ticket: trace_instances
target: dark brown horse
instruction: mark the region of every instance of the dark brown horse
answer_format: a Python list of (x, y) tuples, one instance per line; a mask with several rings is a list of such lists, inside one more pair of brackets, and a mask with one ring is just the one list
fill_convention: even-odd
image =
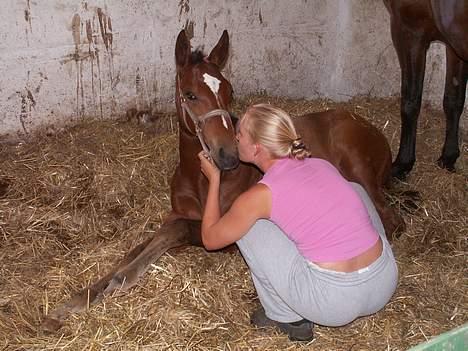
[[(169, 249), (186, 245), (201, 245), (200, 224), (207, 193), (207, 181), (200, 171), (200, 166), (197, 154), (204, 148), (208, 151), (222, 172), (220, 199), (223, 213), (228, 209), (236, 197), (260, 179), (261, 175), (256, 168), (239, 162), (233, 121), (227, 111), (232, 100), (232, 86), (220, 72), (228, 56), (229, 39), (226, 31), (208, 56), (204, 56), (198, 51), (193, 53), (185, 31), (181, 31), (177, 39), (175, 53), (177, 71), (176, 78), (176, 103), (179, 125), (179, 145), (180, 161), (172, 178), (171, 189), (172, 210), (156, 235), (135, 248), (105, 276), (91, 286), (83, 290), (48, 315), (42, 323), (46, 330), (57, 330), (70, 312), (78, 312), (116, 290), (126, 290), (135, 285), (151, 264)], [(395, 228), (402, 225), (401, 218), (386, 205), (382, 190), (383, 185), (390, 175), (391, 155), (389, 146), (384, 136), (375, 128), (361, 118), (344, 111), (328, 111), (300, 117), (296, 121), (299, 131), (315, 156), (329, 159), (350, 180), (361, 183), (372, 197), (388, 231), (392, 233)]]
[(426, 60), (426, 54), (431, 42), (437, 40), (446, 44), (446, 76), (443, 106), (446, 117), (446, 135), (442, 153), (438, 161), (438, 165), (451, 171), (455, 171), (455, 163), (459, 155), (458, 134), (459, 119), (463, 111), (465, 99), (468, 74), (468, 0), (383, 0), (391, 16), (391, 29), (393, 43), (399, 58), (401, 70), (401, 135), (399, 152), (392, 166), (392, 175), (403, 179), (411, 170), (415, 161), (415, 152), (417, 121), (420, 110)]

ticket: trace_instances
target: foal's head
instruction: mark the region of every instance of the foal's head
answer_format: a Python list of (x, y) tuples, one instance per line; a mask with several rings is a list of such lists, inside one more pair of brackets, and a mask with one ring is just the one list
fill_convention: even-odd
[(230, 116), (227, 111), (232, 99), (232, 86), (220, 72), (228, 56), (229, 41), (228, 32), (224, 31), (219, 41), (208, 56), (204, 56), (199, 50), (192, 53), (190, 43), (184, 30), (179, 33), (176, 44), (175, 53), (177, 70), (176, 87), (176, 103), (179, 120), (180, 132), (196, 137), (198, 131), (201, 145), (209, 152), (212, 158), (220, 169), (227, 170), (237, 167), (239, 163), (234, 127)]

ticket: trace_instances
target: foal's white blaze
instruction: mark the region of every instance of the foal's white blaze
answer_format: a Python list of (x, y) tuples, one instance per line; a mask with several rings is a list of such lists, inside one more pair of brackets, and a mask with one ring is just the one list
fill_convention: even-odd
[[(215, 77), (212, 76), (204, 72), (203, 76), (205, 84), (207, 85), (214, 94), (217, 100), (218, 100), (218, 96), (219, 88), (221, 81)], [(226, 120), (224, 116), (222, 116), (222, 118), (223, 126), (227, 129), (228, 129), (228, 125)]]
[(215, 95), (217, 95), (219, 90), (219, 88), (221, 81), (214, 77), (206, 73), (203, 74), (204, 81)]

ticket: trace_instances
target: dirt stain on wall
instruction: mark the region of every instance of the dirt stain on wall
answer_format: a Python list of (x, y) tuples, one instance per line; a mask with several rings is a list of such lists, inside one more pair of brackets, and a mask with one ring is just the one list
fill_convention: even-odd
[[(190, 7), (190, 1), (188, 0), (179, 0), (178, 6), (179, 8), (179, 23), (182, 19), (182, 16), (187, 17), (189, 16), (187, 16), (190, 12), (191, 8)], [(194, 36), (194, 23), (188, 18), (186, 18), (184, 26), (184, 29), (189, 40), (193, 38)]]
[(30, 90), (26, 88), (23, 92), (17, 92), (20, 94), (21, 100), (21, 111), (19, 117), (23, 130), (26, 134), (28, 134), (28, 130), (27, 125), (30, 119), (31, 114), (33, 109), (36, 105), (36, 102), (33, 95)]
[(191, 40), (194, 36), (194, 22), (190, 20), (187, 19), (185, 23), (184, 28), (185, 31), (188, 39)]
[[(98, 109), (100, 117), (103, 118), (103, 100), (104, 80), (108, 78), (109, 82), (112, 107), (116, 106), (114, 90), (119, 81), (114, 79), (113, 48), (113, 31), (111, 18), (102, 8), (96, 7), (90, 7), (85, 1), (80, 12), (73, 15), (71, 24), (73, 41), (75, 49), (74, 53), (67, 55), (64, 62), (74, 61), (76, 66), (76, 112), (77, 116), (83, 116), (87, 111), (86, 100), (87, 93), (83, 79), (86, 74), (89, 74), (91, 82), (90, 92), (92, 104)], [(102, 61), (107, 62), (107, 69), (108, 75), (104, 74), (102, 70)], [(87, 67), (90, 71), (86, 72)], [(105, 50), (100, 49), (104, 47)]]
[(147, 109), (150, 107), (149, 105), (148, 97), (146, 93), (146, 84), (145, 80), (140, 71), (140, 67), (137, 67), (136, 72), (135, 82), (136, 92), (136, 109), (139, 111)]
[(206, 35), (207, 25), (207, 20), (205, 15), (204, 19), (203, 28), (203, 37), (204, 39)]
[(112, 47), (113, 36), (112, 31), (112, 22), (110, 17), (106, 16), (103, 12), (101, 8), (97, 8), (97, 13), (99, 21), (99, 25), (102, 39), (107, 50), (111, 49)]
[(28, 47), (30, 45), (29, 40), (29, 36), (31, 32), (32, 34), (32, 14), (30, 0), (27, 0), (26, 3), (26, 7), (24, 11), (24, 17), (27, 25), (25, 30), (27, 43)]
[(20, 100), (20, 107), (19, 120), (23, 130), (25, 134), (29, 134), (29, 126), (32, 122), (32, 113), (37, 104), (37, 100), (36, 95), (39, 94), (44, 80), (48, 79), (46, 75), (39, 71), (39, 83), (35, 88), (31, 87), (31, 80), (30, 76), (32, 72), (28, 71), (28, 77), (26, 86), (20, 91), (16, 91), (14, 95), (19, 96)]
[(178, 3), (179, 11), (179, 19), (180, 19), (183, 13), (188, 14), (190, 10), (190, 0), (179, 0), (179, 5)]

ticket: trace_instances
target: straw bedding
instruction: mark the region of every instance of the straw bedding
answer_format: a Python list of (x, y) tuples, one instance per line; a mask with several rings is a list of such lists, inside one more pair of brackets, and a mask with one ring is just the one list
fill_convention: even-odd
[[(130, 249), (146, 238), (155, 234), (170, 206), (169, 183), (178, 159), (177, 121), (174, 115), (164, 114), (118, 120), (84, 120), (71, 127), (43, 129), (24, 143), (0, 143), (0, 349), (5, 350), (273, 350), (404, 350), (467, 321), (467, 157), (467, 147), (464, 143), (455, 174), (435, 167), (443, 141), (445, 126), (442, 112), (423, 107), (418, 130), (417, 163), (407, 181), (395, 183), (387, 198), (403, 213), (408, 229), (393, 245), (400, 269), (400, 281), (396, 293), (386, 308), (373, 316), (362, 318), (342, 328), (315, 327), (316, 339), (309, 344), (294, 344), (274, 330), (258, 330), (249, 325), (249, 315), (258, 304), (247, 267), (238, 253), (207, 253), (204, 249), (191, 247), (171, 251), (155, 262), (136, 288), (123, 295), (110, 297), (81, 314), (72, 315), (57, 334), (45, 334), (39, 327), (45, 314), (102, 275)], [(398, 99), (378, 99), (356, 98), (343, 105), (325, 100), (293, 100), (264, 96), (253, 96), (235, 102), (234, 110), (239, 114), (252, 102), (269, 101), (296, 115), (341, 105), (362, 115), (384, 131), (395, 155), (398, 145), (400, 124)], [(408, 198), (401, 193), (408, 190), (419, 192), (420, 199)]]

